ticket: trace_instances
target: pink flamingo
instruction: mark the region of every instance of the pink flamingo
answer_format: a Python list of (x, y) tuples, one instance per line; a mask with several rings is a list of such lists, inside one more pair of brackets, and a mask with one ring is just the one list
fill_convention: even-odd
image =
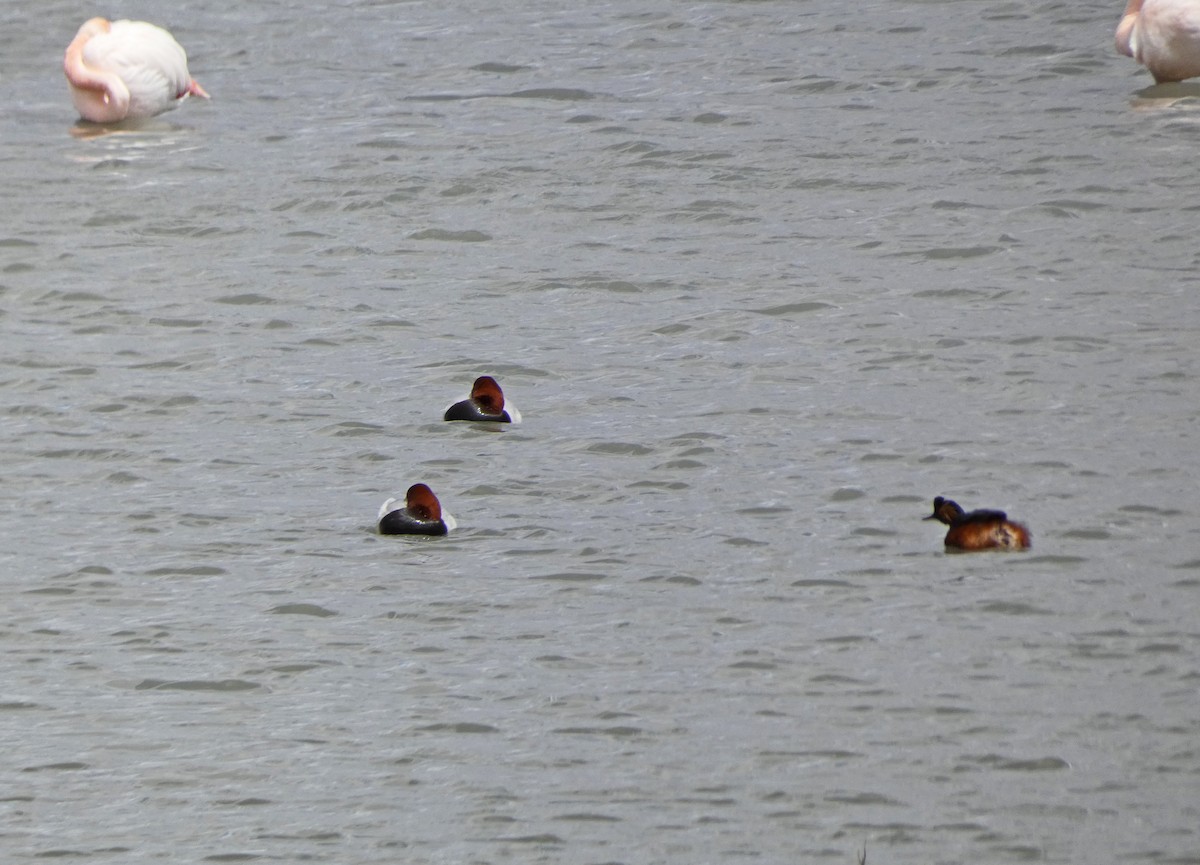
[(1117, 51), (1133, 58), (1151, 72), (1157, 83), (1176, 82), (1200, 75), (1200, 0), (1129, 0), (1115, 34)]
[(151, 117), (170, 109), (189, 94), (208, 99), (208, 94), (188, 73), (186, 52), (167, 31), (147, 22), (123, 20), (113, 21), (97, 17), (84, 23), (66, 50), (64, 68), (75, 106), (84, 119), (99, 123), (112, 123), (127, 119)]

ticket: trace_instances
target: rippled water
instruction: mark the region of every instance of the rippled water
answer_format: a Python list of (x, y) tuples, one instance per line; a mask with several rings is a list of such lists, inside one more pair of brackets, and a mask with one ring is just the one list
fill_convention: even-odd
[[(57, 64), (83, 15), (69, 3), (6, 12), (0, 152), (0, 502), (5, 512), (2, 712), (4, 860), (629, 863), (867, 862), (1200, 862), (1200, 634), (1200, 494), (1197, 481), (1200, 85), (1161, 88), (1110, 44), (1121, 4), (728, 2), (635, 4), (315, 2), (174, 6), (116, 2), (108, 15), (153, 18), (176, 32), (213, 103), (188, 105), (137, 130), (80, 136)], [(946, 556), (939, 526), (922, 521), (935, 494), (1007, 510), (1033, 527), (1035, 550), (1023, 555)], [(425, 480), (460, 522), (448, 539), (382, 538), (372, 532), (379, 502)], [(440, 411), (484, 371), (497, 376), (526, 419), (505, 430), (440, 423)]]

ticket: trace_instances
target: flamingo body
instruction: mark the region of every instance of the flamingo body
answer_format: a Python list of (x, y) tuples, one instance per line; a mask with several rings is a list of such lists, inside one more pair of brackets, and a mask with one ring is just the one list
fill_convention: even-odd
[(1200, 76), (1200, 0), (1129, 0), (1116, 33), (1116, 47), (1119, 52), (1133, 58), (1151, 72), (1157, 83), (1174, 82)]
[(111, 123), (131, 119), (151, 117), (172, 108), (189, 95), (208, 98), (208, 94), (189, 74), (185, 51), (166, 30), (146, 22), (94, 18), (84, 23), (66, 50), (64, 68), (75, 107), (84, 119), (100, 123)]

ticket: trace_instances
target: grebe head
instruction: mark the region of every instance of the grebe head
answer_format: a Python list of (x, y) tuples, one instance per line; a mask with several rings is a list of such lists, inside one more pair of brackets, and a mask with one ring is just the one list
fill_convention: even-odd
[(928, 520), (935, 519), (947, 525), (952, 525), (964, 516), (964, 510), (954, 501), (938, 496), (933, 500), (933, 513), (923, 519)]

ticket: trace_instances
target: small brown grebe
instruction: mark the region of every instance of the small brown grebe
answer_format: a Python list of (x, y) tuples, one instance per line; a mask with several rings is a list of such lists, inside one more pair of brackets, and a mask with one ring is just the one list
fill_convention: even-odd
[(938, 496), (933, 501), (933, 513), (923, 519), (935, 519), (950, 527), (943, 542), (947, 548), (968, 551), (997, 549), (1012, 550), (1023, 550), (1031, 547), (1031, 535), (1024, 525), (1008, 520), (1006, 512), (995, 510), (978, 510), (966, 512), (954, 501)]

